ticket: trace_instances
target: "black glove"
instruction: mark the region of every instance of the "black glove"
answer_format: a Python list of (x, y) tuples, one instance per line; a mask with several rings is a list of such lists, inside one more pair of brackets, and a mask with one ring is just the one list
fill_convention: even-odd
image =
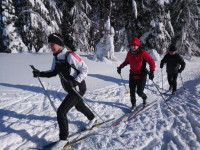
[(121, 74), (121, 67), (117, 67), (117, 70), (118, 74)]
[(181, 73), (183, 70), (182, 69), (178, 69), (178, 73)]
[(162, 69), (163, 67), (164, 66), (160, 64), (160, 68)]
[(40, 75), (40, 71), (36, 69), (35, 69), (31, 72), (33, 72), (33, 77), (39, 77)]
[(152, 80), (153, 80), (154, 76), (154, 71), (150, 71), (149, 75), (149, 79)]
[(71, 76), (68, 81), (70, 86), (72, 87), (76, 87), (79, 83), (74, 79), (75, 78)]

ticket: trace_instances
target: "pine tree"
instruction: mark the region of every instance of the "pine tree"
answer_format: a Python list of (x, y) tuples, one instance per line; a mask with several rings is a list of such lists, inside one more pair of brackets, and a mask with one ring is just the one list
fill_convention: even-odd
[(81, 51), (93, 54), (96, 53), (96, 46), (101, 40), (105, 33), (104, 25), (109, 17), (111, 26), (114, 30), (114, 51), (122, 51), (127, 50), (128, 41), (134, 36), (140, 38), (142, 44), (141, 47), (147, 50), (150, 49), (155, 49), (161, 54), (165, 53), (171, 43), (175, 43), (179, 51), (179, 53), (190, 56), (195, 55), (200, 56), (200, 37), (199, 28), (200, 24), (199, 17), (199, 8), (200, 4), (199, 0), (176, 0), (170, 1), (156, 0), (129, 0), (125, 1), (107, 0), (66, 0), (53, 0), (49, 1), (43, 0), (38, 1), (16, 0), (2, 0), (0, 3), (0, 52), (18, 52), (29, 51), (38, 52), (47, 51), (47, 35), (54, 32), (63, 34), (65, 44), (73, 50), (77, 49)]
[(171, 12), (173, 16), (172, 20), (172, 24), (175, 30), (175, 35), (173, 41), (176, 45), (179, 50), (179, 53), (184, 54), (188, 54), (189, 56), (194, 55), (200, 56), (200, 51), (199, 42), (200, 44), (199, 36), (200, 38), (199, 29), (199, 15), (200, 17), (198, 1), (196, 0), (191, 0), (185, 1), (181, 0), (177, 0), (172, 3), (172, 9), (171, 7), (172, 12)]

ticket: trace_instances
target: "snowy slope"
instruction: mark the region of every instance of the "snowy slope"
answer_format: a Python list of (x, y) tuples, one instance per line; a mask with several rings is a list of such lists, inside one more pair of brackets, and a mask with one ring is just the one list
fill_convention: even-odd
[[(157, 99), (157, 102), (144, 112), (140, 114), (134, 119), (128, 122), (122, 123), (112, 129), (108, 129), (104, 125), (98, 130), (94, 130), (97, 134), (81, 142), (74, 145), (70, 148), (75, 150), (102, 149), (111, 150), (116, 149), (127, 150), (125, 149), (136, 150), (195, 150), (200, 149), (200, 94), (200, 62), (200, 58), (192, 58), (191, 62), (186, 60), (186, 68), (182, 74), (184, 89), (180, 77), (178, 79), (178, 94), (169, 101), (168, 105), (175, 111), (175, 115), (171, 113), (159, 94), (152, 82), (148, 80), (145, 92), (148, 96), (148, 101), (151, 102)], [(0, 149), (5, 150), (25, 150), (36, 147), (38, 145), (43, 145), (58, 139), (58, 126), (56, 120), (56, 114), (50, 104), (48, 99), (45, 95), (37, 79), (32, 77), (30, 64), (41, 70), (47, 70), (51, 67), (52, 54), (33, 54), (25, 53), (23, 54), (0, 54), (0, 145)], [(86, 78), (88, 90), (84, 97), (85, 100), (92, 108), (96, 112), (105, 120), (112, 118), (117, 119), (127, 111), (131, 105), (129, 95), (125, 93), (125, 89), (119, 75), (116, 72), (116, 68), (124, 58), (127, 53), (116, 53), (115, 56), (120, 60), (115, 63), (101, 63), (92, 61), (90, 56), (82, 54), (82, 56), (89, 68), (88, 78)], [(60, 105), (61, 101), (66, 95), (60, 84), (58, 77), (47, 79), (41, 78), (45, 87), (49, 92), (56, 107)], [(84, 127), (88, 120), (74, 108), (68, 113), (69, 123), (69, 128), (71, 134)], [(159, 67), (159, 62), (156, 62), (157, 68), (155, 75), (155, 83), (159, 85), (159, 90), (162, 91), (162, 80), (161, 71)], [(122, 74), (128, 89), (128, 73), (129, 67), (122, 69)], [(165, 70), (163, 70), (164, 88), (167, 89), (168, 87)], [(140, 104), (142, 101), (139, 97), (136, 104)]]

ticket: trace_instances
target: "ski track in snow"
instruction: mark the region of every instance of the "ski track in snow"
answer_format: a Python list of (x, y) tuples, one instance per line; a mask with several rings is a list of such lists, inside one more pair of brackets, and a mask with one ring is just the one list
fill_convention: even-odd
[[(200, 72), (191, 70), (198, 70), (200, 66), (195, 66), (189, 65), (193, 68), (187, 68), (182, 74), (184, 81), (184, 90), (179, 76), (178, 81), (178, 90), (177, 95), (167, 102), (171, 108), (175, 111), (175, 115), (171, 113), (151, 81), (148, 81), (145, 91), (148, 97), (148, 102), (156, 100), (158, 101), (149, 108), (132, 120), (128, 122), (122, 122), (111, 130), (104, 125), (91, 132), (97, 132), (94, 136), (72, 146), (70, 149), (91, 150), (101, 149), (102, 150), (106, 149), (131, 150), (185, 150), (196, 150), (200, 149), (200, 105), (199, 101), (200, 97)], [(56, 114), (50, 104), (48, 98), (44, 95), (43, 90), (39, 84), (25, 87), (16, 86), (16, 87), (11, 88), (15, 90), (0, 91), (0, 120), (1, 118), (0, 125), (0, 144), (2, 150), (17, 150), (33, 148), (38, 145), (42, 145), (58, 139), (58, 126), (56, 120)], [(130, 101), (129, 94), (125, 94), (125, 89), (123, 85), (114, 84), (114, 85), (87, 92), (84, 97), (84, 99), (90, 106), (96, 112), (105, 120), (112, 118), (118, 119), (122, 115), (127, 112), (131, 105)], [(69, 127), (70, 133), (73, 133), (84, 127), (87, 121), (86, 117), (85, 117), (75, 109), (73, 107), (68, 114), (69, 122)], [(67, 94), (61, 89), (63, 88), (45, 83), (44, 84), (47, 90), (56, 107), (60, 105), (61, 101)], [(161, 74), (157, 71), (155, 79), (156, 83), (160, 86), (159, 90), (162, 91), (162, 86), (160, 78)], [(142, 102), (141, 98), (137, 97), (137, 105)], [(167, 81), (165, 80), (163, 86), (167, 88)], [(163, 69), (164, 77), (166, 80), (166, 74)], [(125, 85), (128, 89), (128, 84)], [(101, 120), (97, 117), (100, 122)]]

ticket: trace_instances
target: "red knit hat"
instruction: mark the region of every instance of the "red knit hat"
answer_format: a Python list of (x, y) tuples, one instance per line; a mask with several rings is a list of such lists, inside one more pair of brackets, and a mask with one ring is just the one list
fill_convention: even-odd
[(140, 41), (137, 37), (133, 37), (130, 41), (129, 43), (130, 47), (131, 45), (135, 45), (140, 46)]

